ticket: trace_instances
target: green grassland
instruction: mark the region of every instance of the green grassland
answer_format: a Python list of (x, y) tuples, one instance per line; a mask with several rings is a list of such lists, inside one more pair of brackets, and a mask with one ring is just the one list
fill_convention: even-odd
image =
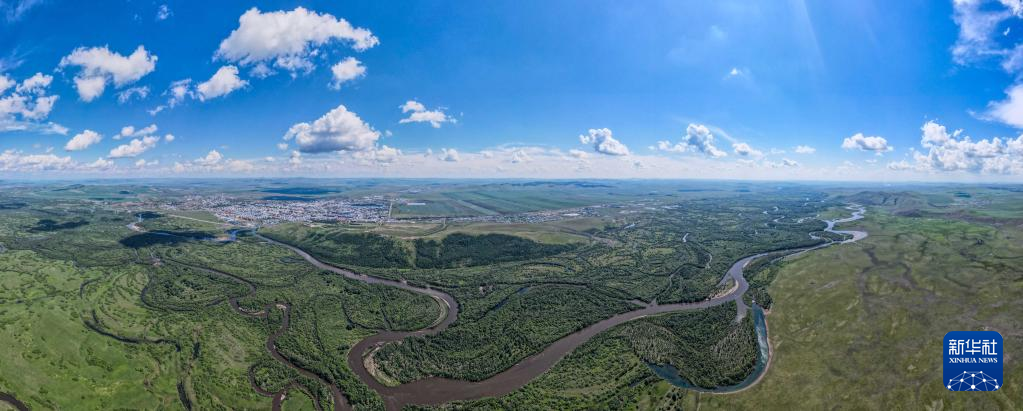
[(98, 273), (78, 270), (69, 263), (56, 263), (29, 251), (8, 251), (0, 255), (0, 301), (0, 341), (3, 369), (0, 375), (0, 391), (17, 393), (22, 401), (44, 408), (82, 409), (123, 408), (172, 408), (177, 400), (176, 385), (177, 381), (173, 347), (123, 344), (88, 330), (82, 323), (82, 302), (79, 298), (79, 286), (87, 277)]
[[(878, 207), (867, 219), (856, 224), (870, 232), (870, 237), (854, 246), (831, 248), (806, 255), (785, 265), (770, 288), (775, 304), (769, 319), (775, 358), (763, 383), (737, 395), (705, 397), (700, 407), (731, 409), (774, 408), (870, 408), (879, 407), (909, 409), (1020, 409), (1023, 388), (1011, 382), (1023, 379), (1023, 369), (1014, 358), (1023, 358), (1021, 330), (1023, 310), (1016, 302), (1023, 298), (1023, 289), (1018, 264), (1023, 255), (1023, 234), (1017, 225), (987, 225), (947, 219), (897, 217)], [(996, 330), (1005, 338), (1005, 384), (998, 392), (984, 395), (967, 395), (946, 390), (941, 381), (943, 334), (955, 330)], [(800, 396), (792, 395), (793, 386), (799, 386)]]

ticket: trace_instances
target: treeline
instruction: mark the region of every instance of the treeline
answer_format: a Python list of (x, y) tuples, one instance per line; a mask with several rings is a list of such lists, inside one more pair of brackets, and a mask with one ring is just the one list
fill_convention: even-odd
[(572, 245), (560, 245), (539, 243), (525, 238), (502, 234), (494, 234), (472, 235), (461, 233), (454, 233), (444, 237), (441, 241), (422, 239), (418, 239), (414, 242), (416, 250), (416, 266), (420, 268), (451, 268), (483, 265), (539, 258), (571, 250)]
[(358, 266), (375, 267), (407, 268), (411, 266), (409, 250), (398, 240), (392, 238), (370, 233), (352, 233), (334, 232), (325, 235), (323, 245), (319, 247), (325, 251), (330, 250), (323, 246), (331, 245), (336, 246), (334, 251), (340, 259), (352, 261)]
[(284, 226), (261, 231), (263, 235), (279, 241), (291, 244), (308, 251), (320, 259), (342, 266), (377, 268), (399, 268), (445, 269), (477, 266), (540, 258), (571, 250), (573, 245), (550, 244), (540, 243), (517, 236), (501, 234), (491, 234), (473, 235), (461, 233), (453, 233), (439, 240), (419, 238), (413, 241), (406, 241), (396, 238), (372, 233), (343, 231), (334, 229), (311, 229), (293, 226)]
[(260, 233), (272, 239), (293, 245), (309, 252), (318, 258), (337, 265), (379, 268), (412, 268), (413, 254), (409, 246), (398, 239), (370, 233), (350, 232), (329, 229), (315, 230), (290, 226), (286, 228), (261, 230)]
[(33, 233), (44, 232), (72, 229), (89, 224), (88, 220), (81, 219), (59, 223), (57, 221), (50, 219), (42, 219), (37, 222), (35, 226), (28, 228), (28, 231)]

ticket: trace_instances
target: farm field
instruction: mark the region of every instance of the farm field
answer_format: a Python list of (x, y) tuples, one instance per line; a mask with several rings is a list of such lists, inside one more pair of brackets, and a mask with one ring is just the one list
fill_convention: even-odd
[(455, 217), (497, 215), (530, 212), (551, 209), (561, 209), (598, 204), (616, 199), (604, 194), (580, 193), (568, 196), (549, 190), (525, 189), (495, 190), (451, 191), (417, 195), (398, 205), (394, 217)]

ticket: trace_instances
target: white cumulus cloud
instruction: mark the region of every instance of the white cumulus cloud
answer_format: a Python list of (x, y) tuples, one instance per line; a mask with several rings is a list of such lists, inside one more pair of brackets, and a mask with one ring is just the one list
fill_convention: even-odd
[(727, 157), (727, 153), (717, 148), (714, 144), (715, 138), (708, 127), (700, 124), (691, 123), (687, 126), (686, 133), (680, 142), (674, 144), (668, 141), (659, 141), (657, 144), (657, 149), (670, 152), (691, 152), (700, 153), (713, 158)]
[(232, 64), (221, 67), (206, 81), (197, 84), (190, 78), (174, 81), (163, 94), (167, 99), (166, 103), (149, 110), (150, 115), (154, 115), (166, 109), (175, 107), (189, 99), (197, 99), (204, 102), (213, 99), (225, 96), (237, 90), (248, 86), (249, 82), (240, 78), (238, 68)]
[(160, 139), (158, 136), (146, 136), (146, 137), (134, 139), (127, 144), (121, 145), (111, 150), (108, 155), (109, 158), (120, 158), (135, 157), (151, 149), (156, 146)]
[(47, 95), (47, 89), (52, 81), (52, 76), (38, 73), (24, 80), (20, 84), (6, 75), (0, 74), (0, 132), (11, 131), (34, 131), (52, 134), (66, 134), (68, 129), (57, 124), (43, 122), (49, 115), (59, 97), (55, 95)]
[(589, 129), (588, 134), (579, 136), (579, 141), (583, 144), (592, 145), (594, 151), (602, 154), (620, 156), (630, 155), (630, 152), (626, 145), (615, 139), (611, 130), (607, 128)]
[(749, 157), (754, 157), (758, 158), (763, 156), (763, 152), (760, 151), (753, 148), (746, 143), (733, 143), (732, 145), (734, 153), (740, 156)]
[[(19, 93), (31, 93), (36, 94), (45, 93), (46, 89), (51, 85), (53, 77), (49, 75), (45, 75), (41, 73), (37, 73), (31, 77), (24, 80), (17, 86), (16, 91)], [(0, 93), (2, 93), (4, 88), (2, 79), (0, 79)]]
[(55, 155), (51, 153), (43, 154), (25, 154), (19, 151), (10, 149), (0, 153), (0, 171), (39, 171), (62, 170), (74, 166), (74, 162), (69, 156), (61, 157)]
[(216, 150), (210, 150), (206, 156), (194, 160), (194, 163), (205, 166), (212, 166), (218, 164), (223, 159), (223, 155)]
[(58, 97), (59, 96), (26, 96), (15, 93), (4, 97), (0, 97), (0, 122), (11, 121), (17, 118), (24, 120), (41, 120), (46, 118), (52, 110)]
[(333, 79), (330, 86), (334, 89), (340, 89), (342, 84), (356, 79), (365, 75), (366, 71), (366, 67), (358, 60), (352, 57), (348, 57), (331, 67), (332, 77)]
[(880, 154), (886, 152), (892, 151), (894, 148), (890, 146), (885, 138), (877, 136), (865, 136), (861, 133), (858, 133), (850, 137), (844, 139), (841, 146), (843, 149), (850, 150), (870, 151)]
[(974, 141), (968, 136), (964, 136), (960, 130), (949, 133), (946, 127), (933, 121), (929, 121), (921, 127), (921, 147), (927, 151), (913, 151), (914, 165), (905, 161), (888, 164), (888, 169), (901, 170), (911, 169), (919, 171), (942, 172), (964, 172), (994, 174), (1023, 174), (1023, 135), (1014, 139), (1010, 138), (1004, 139), (998, 137)]
[(107, 80), (103, 77), (99, 76), (93, 77), (77, 77), (74, 79), (75, 85), (81, 100), (89, 102), (102, 95), (106, 87)]
[(60, 70), (70, 66), (80, 67), (80, 69), (74, 80), (81, 100), (88, 102), (102, 95), (108, 82), (112, 82), (114, 86), (119, 88), (133, 83), (155, 70), (157, 56), (149, 54), (141, 44), (131, 55), (125, 56), (112, 51), (107, 47), (77, 48), (61, 60), (59, 66)]
[(293, 125), (284, 136), (285, 141), (294, 141), (301, 152), (310, 153), (318, 153), (336, 151), (362, 151), (372, 149), (380, 137), (380, 133), (364, 122), (358, 115), (350, 111), (342, 104), (311, 123), (304, 122)]
[(104, 170), (111, 169), (115, 167), (115, 163), (110, 160), (101, 157), (91, 163), (85, 164), (83, 167), (88, 170)]
[(226, 95), (238, 89), (245, 87), (249, 83), (245, 80), (240, 79), (238, 75), (239, 71), (237, 67), (230, 65), (221, 67), (208, 81), (200, 83), (196, 86), (196, 91), (200, 101), (204, 101)]
[(102, 136), (94, 131), (90, 130), (84, 130), (83, 132), (76, 135), (67, 142), (64, 148), (67, 151), (76, 151), (83, 150), (92, 145), (96, 144), (102, 140)]
[(151, 124), (147, 126), (140, 129), (136, 129), (136, 127), (130, 125), (122, 127), (118, 134), (114, 136), (114, 139), (117, 140), (124, 138), (133, 137), (139, 137), (152, 135), (158, 131), (158, 128), (156, 124)]
[(414, 100), (409, 100), (400, 107), (403, 113), (409, 113), (408, 117), (400, 120), (399, 123), (401, 124), (417, 122), (429, 122), (433, 128), (440, 128), (442, 124), (446, 122), (451, 123), (456, 123), (457, 121), (449, 116), (441, 109), (428, 110), (422, 103)]
[(220, 43), (216, 56), (221, 59), (246, 66), (255, 65), (263, 75), (270, 75), (267, 63), (295, 74), (299, 72), (310, 72), (315, 66), (312, 59), (321, 53), (320, 47), (334, 41), (345, 42), (360, 52), (378, 44), (379, 40), (367, 29), (353, 27), (347, 20), (325, 13), (319, 13), (299, 7), (291, 11), (262, 12), (256, 8), (249, 9), (239, 19), (239, 27)]

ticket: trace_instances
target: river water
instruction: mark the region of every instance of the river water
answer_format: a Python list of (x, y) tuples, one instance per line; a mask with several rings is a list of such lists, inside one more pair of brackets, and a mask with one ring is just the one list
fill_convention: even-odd
[[(736, 285), (728, 294), (693, 303), (650, 305), (640, 309), (616, 315), (559, 339), (540, 352), (526, 358), (504, 371), (482, 381), (466, 381), (435, 377), (426, 378), (395, 386), (385, 386), (376, 379), (367, 367), (367, 359), (382, 345), (409, 337), (431, 335), (441, 332), (458, 319), (458, 303), (452, 296), (440, 290), (414, 286), (402, 281), (389, 280), (360, 274), (322, 262), (299, 248), (255, 234), (259, 238), (288, 248), (319, 268), (339, 274), (347, 278), (372, 284), (391, 286), (431, 296), (439, 302), (444, 311), (430, 328), (409, 332), (385, 331), (361, 340), (349, 351), (347, 363), (361, 381), (380, 394), (388, 410), (397, 410), (408, 404), (435, 405), (455, 401), (505, 395), (522, 387), (551, 368), (563, 357), (598, 334), (620, 324), (647, 316), (707, 308), (733, 301), (737, 304), (736, 321), (741, 319), (750, 311), (741, 298), (749, 287), (742, 270), (748, 263), (770, 253), (763, 253), (743, 258), (733, 264), (722, 279), (721, 285), (735, 280)], [(753, 311), (760, 353), (753, 373), (739, 385), (713, 388), (707, 391), (726, 392), (742, 389), (756, 382), (764, 372), (769, 361), (770, 350), (764, 311), (755, 305)], [(850, 206), (855, 211), (850, 218), (828, 221), (826, 231), (853, 236), (842, 244), (866, 238), (867, 232), (834, 230), (835, 224), (857, 220), (863, 217), (864, 207)], [(681, 387), (692, 388), (672, 367), (651, 365), (651, 369), (668, 382)], [(791, 251), (800, 253), (840, 243), (829, 243)]]
[[(670, 364), (659, 364), (647, 363), (647, 365), (654, 373), (674, 386), (705, 392), (727, 393), (742, 390), (757, 382), (766, 370), (770, 360), (770, 349), (766, 319), (762, 308), (755, 304), (752, 308), (754, 322), (758, 343), (759, 353), (754, 370), (746, 379), (736, 385), (707, 388), (695, 386), (680, 376), (678, 369)], [(827, 243), (795, 251), (787, 257), (830, 246), (836, 244), (845, 244), (858, 241), (867, 237), (868, 233), (864, 231), (844, 230), (834, 230), (836, 224), (845, 223), (862, 219), (866, 211), (864, 207), (857, 205), (851, 205), (845, 208), (852, 211), (852, 216), (846, 218), (833, 220), (824, 220), (827, 225), (824, 231), (851, 236), (851, 238), (837, 243)], [(739, 312), (745, 312), (745, 306), (740, 293), (737, 301), (740, 305)], [(761, 254), (741, 260), (748, 262), (766, 254)], [(729, 271), (735, 270), (739, 263), (735, 263)], [(738, 269), (741, 275), (741, 270), (745, 263)]]
[[(431, 335), (441, 332), (457, 320), (459, 306), (454, 297), (438, 289), (413, 286), (404, 281), (396, 281), (360, 274), (322, 262), (299, 248), (267, 238), (254, 232), (255, 236), (272, 243), (287, 247), (318, 268), (333, 272), (356, 281), (394, 287), (431, 296), (439, 303), (443, 310), (435, 323), (428, 328), (410, 332), (385, 331), (361, 340), (350, 351), (347, 358), (348, 365), (361, 381), (380, 394), (388, 410), (397, 410), (408, 404), (434, 405), (455, 401), (505, 395), (522, 387), (551, 368), (562, 358), (598, 334), (623, 323), (649, 316), (707, 308), (734, 301), (737, 307), (736, 322), (752, 311), (758, 341), (759, 353), (753, 373), (740, 383), (733, 386), (710, 388), (694, 387), (678, 374), (678, 370), (670, 365), (647, 364), (655, 374), (676, 386), (710, 392), (730, 392), (743, 389), (757, 382), (769, 364), (770, 350), (767, 325), (763, 311), (759, 306), (747, 307), (742, 298), (749, 286), (742, 271), (751, 261), (772, 253), (763, 253), (743, 258), (733, 264), (720, 281), (721, 286), (734, 281), (735, 286), (726, 294), (694, 303), (670, 304), (649, 304), (642, 308), (613, 316), (559, 339), (540, 352), (526, 358), (504, 371), (482, 381), (465, 381), (434, 377), (426, 378), (395, 386), (385, 386), (378, 381), (367, 367), (367, 361), (380, 346), (409, 337)], [(851, 217), (828, 221), (825, 231), (852, 236), (847, 240), (794, 250), (792, 255), (832, 245), (859, 241), (867, 236), (867, 232), (834, 230), (835, 225), (860, 219), (865, 212), (865, 208), (854, 205), (846, 208), (854, 211)], [(207, 241), (235, 241), (239, 230), (229, 230), (227, 238), (200, 238)], [(129, 229), (146, 232), (137, 225), (144, 219), (140, 213), (136, 221), (128, 225)], [(172, 233), (153, 232), (164, 235), (176, 235)], [(347, 408), (348, 404), (340, 404), (342, 408)]]
[(680, 375), (678, 369), (669, 364), (661, 364), (647, 363), (648, 367), (658, 376), (675, 386), (703, 392), (727, 393), (741, 390), (755, 383), (765, 371), (770, 359), (770, 348), (767, 333), (767, 325), (763, 309), (755, 304), (752, 308), (753, 317), (758, 343), (758, 355), (756, 364), (752, 373), (741, 382), (735, 385), (710, 388), (699, 387), (691, 384)]

